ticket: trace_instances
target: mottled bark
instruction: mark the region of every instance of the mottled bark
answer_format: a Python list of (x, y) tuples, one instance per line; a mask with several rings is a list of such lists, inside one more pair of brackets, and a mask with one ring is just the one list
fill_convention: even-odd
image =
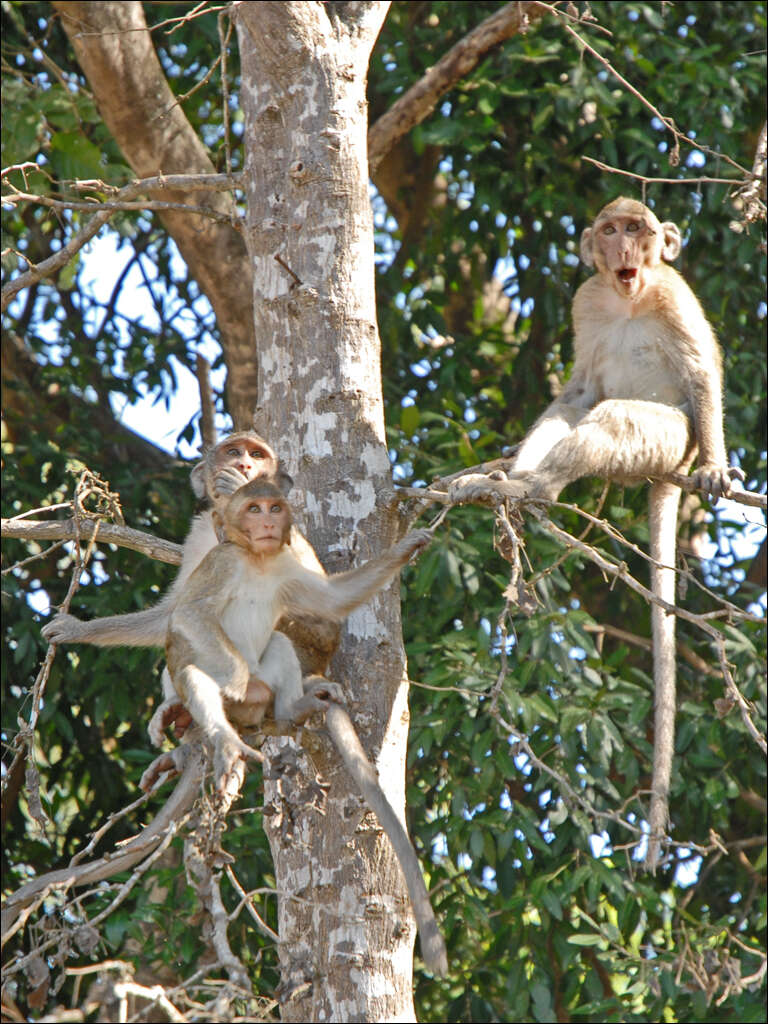
[[(279, 450), (304, 500), (299, 511), (310, 538), (330, 571), (339, 571), (382, 550), (399, 533), (384, 432), (379, 343), (375, 314), (373, 222), (368, 194), (366, 72), (372, 46), (388, 5), (357, 3), (331, 5), (297, 2), (236, 5), (242, 72), (241, 100), (246, 124), (248, 221), (246, 237), (252, 263), (256, 333), (262, 369), (256, 425), (266, 437), (292, 439)], [(281, 1014), (285, 1020), (414, 1020), (410, 965), (415, 932), (403, 880), (391, 849), (372, 816), (364, 811), (328, 742), (303, 733), (314, 763), (285, 741), (266, 776), (267, 823), (280, 899)], [(348, 693), (351, 712), (393, 805), (403, 811), (408, 711), (397, 585), (348, 618), (332, 672)], [(320, 814), (307, 794), (318, 793), (314, 771), (329, 785)], [(299, 768), (296, 775), (283, 769), (289, 763)]]
[[(207, 151), (171, 91), (159, 61), (139, 2), (55, 2), (55, 7), (94, 95), (99, 111), (132, 170), (141, 178), (161, 173), (214, 173), (216, 169)], [(157, 215), (177, 244), (190, 272), (214, 308), (228, 370), (227, 395), (229, 408), (236, 425), (249, 426), (256, 392), (257, 380), (248, 260), (242, 237), (235, 228), (184, 212), (164, 211)], [(213, 191), (195, 194), (195, 202), (222, 213), (234, 214), (236, 208), (230, 195)], [(184, 202), (185, 193), (166, 190), (158, 198)]]

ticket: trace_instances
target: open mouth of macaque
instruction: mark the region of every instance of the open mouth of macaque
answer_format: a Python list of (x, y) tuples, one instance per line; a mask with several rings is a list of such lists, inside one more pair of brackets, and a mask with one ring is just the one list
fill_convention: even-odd
[(638, 272), (636, 268), (625, 268), (618, 271), (617, 275), (620, 281), (625, 284), (630, 284), (636, 277)]

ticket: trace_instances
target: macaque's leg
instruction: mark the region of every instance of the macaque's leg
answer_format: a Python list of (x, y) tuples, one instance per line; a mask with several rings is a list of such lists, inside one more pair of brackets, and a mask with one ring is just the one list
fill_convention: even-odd
[(273, 691), (275, 702), (274, 713), (275, 721), (288, 724), (292, 719), (291, 708), (302, 697), (303, 691), (301, 667), (293, 645), (287, 637), (278, 631), (274, 631), (260, 660), (258, 670), (258, 677)]
[[(524, 439), (513, 463), (513, 468), (509, 476), (513, 478), (517, 475), (526, 480), (531, 472), (537, 469), (553, 448), (571, 434), (575, 426), (589, 414), (588, 409), (571, 405), (555, 403), (536, 422)], [(506, 474), (499, 471), (490, 474), (466, 474), (453, 481), (449, 490), (449, 496), (452, 502), (477, 501), (487, 501), (496, 505), (502, 498), (502, 485), (496, 483), (505, 480)]]
[(274, 717), (279, 729), (287, 729), (303, 722), (313, 713), (326, 710), (330, 701), (344, 703), (343, 690), (335, 683), (331, 683), (321, 677), (313, 676), (302, 682), (301, 667), (292, 643), (284, 634), (274, 631), (259, 664), (259, 676), (272, 690), (275, 700)]
[(187, 708), (207, 739), (215, 745), (215, 770), (219, 779), (228, 774), (238, 758), (252, 758), (263, 761), (263, 755), (242, 741), (225, 714), (222, 690), (216, 681), (193, 665), (188, 665), (181, 669), (176, 680)]
[[(594, 407), (548, 451), (537, 467), (529, 471), (519, 471), (519, 459), (506, 480), (495, 480), (482, 476), (457, 479), (450, 493), (452, 500), (497, 502), (505, 498), (539, 497), (555, 501), (566, 484), (585, 476), (596, 476), (619, 481), (662, 476), (684, 465), (693, 447), (689, 417), (682, 409), (660, 403), (632, 400), (606, 400)], [(551, 437), (549, 424), (542, 420), (525, 444), (522, 454), (541, 428)]]
[(524, 439), (513, 463), (513, 471), (520, 472), (535, 470), (549, 453), (553, 447), (568, 436), (572, 431), (589, 413), (589, 409), (563, 404), (555, 404), (540, 417)]
[[(614, 480), (661, 476), (678, 468), (684, 461), (692, 446), (690, 422), (685, 412), (678, 408), (659, 403), (634, 400), (606, 400), (594, 407), (567, 436), (555, 445), (539, 466), (526, 488), (527, 495), (555, 499), (568, 483), (585, 476), (599, 476)], [(522, 484), (514, 475), (510, 475), (512, 484)]]

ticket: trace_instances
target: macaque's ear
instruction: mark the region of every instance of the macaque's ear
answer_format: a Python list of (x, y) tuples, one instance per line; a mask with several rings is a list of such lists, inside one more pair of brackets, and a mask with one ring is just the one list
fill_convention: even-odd
[(293, 487), (294, 482), (292, 477), (280, 467), (275, 479), (276, 484), (280, 490), (286, 493)]
[(212, 510), (212, 525), (218, 541), (221, 543), (227, 539), (226, 531), (223, 517), (217, 509)]
[(679, 229), (675, 223), (671, 222), (665, 222), (661, 224), (661, 228), (663, 239), (663, 246), (661, 251), (661, 255), (664, 260), (670, 262), (676, 259), (680, 252), (682, 247), (682, 241)]
[(580, 256), (583, 263), (587, 266), (591, 267), (595, 265), (595, 261), (593, 248), (592, 237), (593, 232), (591, 228), (585, 228), (581, 234), (580, 247)]
[(193, 491), (198, 498), (202, 498), (206, 496), (205, 473), (206, 463), (203, 459), (192, 468), (190, 476), (191, 484)]

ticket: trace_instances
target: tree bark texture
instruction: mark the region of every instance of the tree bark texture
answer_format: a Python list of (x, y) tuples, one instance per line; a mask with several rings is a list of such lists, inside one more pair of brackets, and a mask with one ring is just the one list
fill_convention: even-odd
[[(321, 4), (296, 2), (235, 5), (242, 69), (241, 101), (246, 123), (247, 243), (251, 260), (260, 376), (256, 428), (273, 442), (298, 486), (298, 516), (329, 571), (341, 571), (374, 555), (395, 540), (400, 530), (385, 441), (380, 369), (380, 346), (375, 315), (373, 223), (368, 191), (366, 73), (372, 47), (389, 5), (384, 3)], [(274, 858), (279, 907), (282, 1017), (287, 1021), (414, 1020), (411, 972), (415, 929), (400, 868), (374, 817), (363, 808), (327, 739), (305, 730), (299, 743), (271, 740), (273, 756), (265, 774), (266, 826)], [(404, 651), (402, 647), (398, 588), (396, 584), (348, 618), (332, 675), (345, 686), (352, 715), (390, 801), (402, 814), (408, 717)]]
[[(93, 93), (99, 111), (132, 170), (141, 178), (159, 174), (216, 172), (207, 150), (170, 89), (159, 60), (139, 2), (65, 2), (53, 1)], [(248, 259), (243, 239), (236, 229), (184, 211), (162, 211), (158, 216), (175, 241), (188, 268), (214, 309), (228, 368), (227, 391), (229, 410), (236, 425), (249, 427), (257, 383)], [(232, 196), (212, 191), (195, 195), (196, 203), (236, 218)], [(156, 197), (183, 203), (187, 194), (168, 190)]]

